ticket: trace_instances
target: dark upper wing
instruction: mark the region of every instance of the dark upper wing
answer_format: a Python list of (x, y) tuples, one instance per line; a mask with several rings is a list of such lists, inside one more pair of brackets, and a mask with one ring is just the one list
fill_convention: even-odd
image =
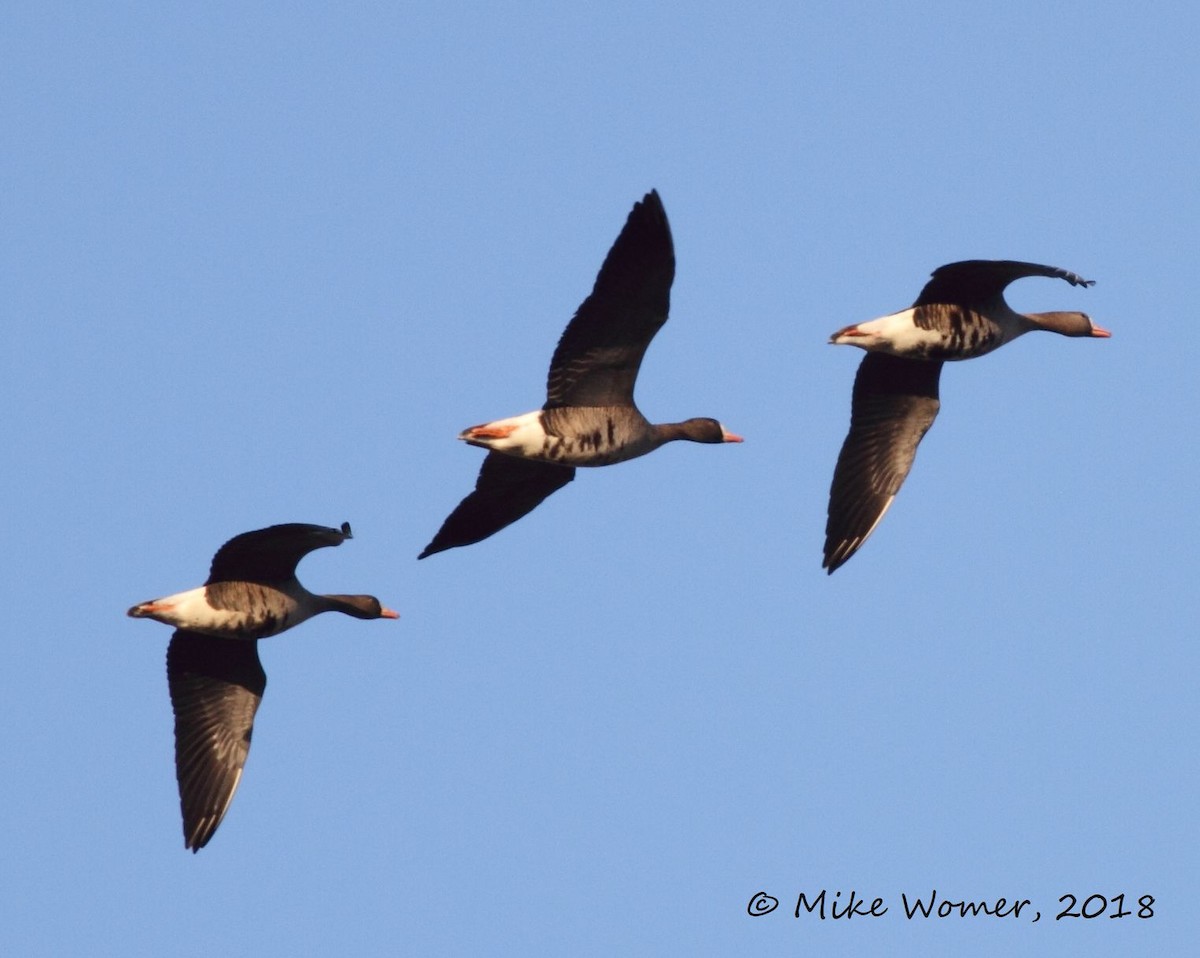
[(238, 786), (249, 749), (254, 717), (267, 682), (257, 655), (257, 641), (226, 639), (177, 629), (170, 642), (167, 655), (168, 684), (175, 717), (176, 766), (186, 847), (196, 852), (209, 841), (225, 815)]
[(241, 534), (226, 542), (214, 556), (206, 585), (224, 581), (243, 581), (269, 583), (290, 579), (295, 574), (296, 566), (303, 557), (317, 548), (339, 545), (352, 534), (348, 523), (343, 523), (340, 530), (311, 524), (289, 523), (274, 526)]
[(633, 387), (646, 349), (667, 318), (675, 266), (673, 246), (669, 225), (658, 194), (653, 190), (634, 206), (625, 225), (606, 258), (590, 296), (582, 303), (560, 339), (549, 367), (546, 408), (561, 406), (605, 406), (633, 404)]
[(910, 470), (919, 442), (932, 424), (939, 409), (938, 384), (942, 362), (905, 359), (873, 351), (862, 360), (854, 384), (850, 430), (839, 454), (830, 491), (823, 566), (831, 573), (855, 553), (884, 515)]
[(417, 558), (421, 559), (444, 550), (481, 541), (529, 513), (547, 497), (574, 479), (575, 469), (511, 456), (492, 451), (485, 457), (474, 491), (460, 503), (445, 521), (435, 537)]
[(944, 265), (935, 270), (915, 302), (914, 306), (936, 303), (977, 304), (988, 302), (1000, 296), (1007, 285), (1019, 278), (1038, 276), (1063, 279), (1073, 285), (1094, 286), (1094, 281), (1086, 280), (1074, 273), (1060, 268), (1017, 261), (993, 260), (968, 260)]

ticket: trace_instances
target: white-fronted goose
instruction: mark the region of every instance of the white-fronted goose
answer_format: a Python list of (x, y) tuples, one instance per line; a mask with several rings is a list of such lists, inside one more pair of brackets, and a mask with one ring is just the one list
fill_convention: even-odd
[(985, 354), (1031, 330), (1046, 330), (1073, 337), (1109, 337), (1110, 333), (1094, 325), (1086, 314), (1078, 312), (1016, 313), (1004, 302), (1003, 291), (1013, 280), (1031, 276), (1057, 277), (1079, 287), (1094, 284), (1069, 271), (1025, 262), (972, 260), (949, 264), (936, 269), (911, 309), (841, 329), (831, 337), (830, 343), (856, 345), (868, 351), (859, 368), (853, 390), (851, 426), (838, 458), (830, 492), (823, 566), (831, 574), (859, 549), (886, 513), (912, 465), (918, 445), (936, 417), (939, 408), (938, 387), (942, 361), (968, 359)]
[(605, 260), (590, 296), (584, 300), (560, 339), (550, 365), (546, 402), (541, 410), (468, 428), (458, 438), (490, 450), (481, 468), (475, 490), (460, 503), (418, 558), (485, 539), (533, 510), (542, 501), (574, 478), (575, 467), (608, 465), (647, 454), (668, 441), (685, 439), (703, 443), (742, 442), (714, 419), (698, 418), (679, 423), (651, 424), (636, 407), (633, 396), (635, 382), (646, 348), (667, 319), (675, 265), (672, 239), (666, 215), (657, 192), (651, 191), (634, 207)]
[(362, 619), (399, 618), (370, 595), (319, 595), (308, 592), (295, 578), (296, 566), (305, 555), (319, 547), (336, 546), (352, 536), (348, 522), (339, 529), (293, 522), (237, 535), (216, 552), (204, 586), (137, 605), (128, 610), (128, 616), (152, 618), (176, 627), (167, 652), (168, 683), (175, 719), (176, 770), (182, 811), (185, 846), (196, 852), (210, 840), (228, 809), (240, 780), (250, 745), (254, 717), (267, 682), (257, 654), (257, 640), (280, 633), (317, 614), (334, 610)]

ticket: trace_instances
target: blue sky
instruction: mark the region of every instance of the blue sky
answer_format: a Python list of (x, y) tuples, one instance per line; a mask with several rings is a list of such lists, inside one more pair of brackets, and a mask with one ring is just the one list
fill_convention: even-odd
[[(1197, 12), (1182, 6), (1015, 2), (1004, 4), (601, 4), (584, 9), (556, 4), (15, 4), (1, 20), (3, 445), (9, 457), (3, 763), (7, 829), (0, 950), (15, 955), (401, 954), (1110, 955), (1178, 953), (1196, 940), (1196, 386)], [(637, 399), (652, 420), (714, 415), (747, 440), (742, 446), (674, 445), (629, 464), (587, 472), (525, 519), (485, 542), (416, 563), (415, 556), (474, 481), (482, 453), (454, 440), (464, 426), (540, 406), (550, 353), (636, 199), (657, 187), (673, 226), (678, 265), (670, 319), (647, 353)], [(300, 578), (316, 592), (374, 592), (403, 615), (397, 624), (324, 616), (260, 648), (269, 680), (241, 790), (214, 841), (196, 857), (182, 849), (164, 666), (168, 629), (123, 617), (130, 604), (201, 583), (214, 549), (233, 534), (279, 522), (350, 523), (356, 538), (304, 560)], [(831, 578), (819, 568), (827, 491), (847, 420), (858, 350), (825, 345), (834, 329), (908, 306), (935, 266), (964, 258), (1014, 258), (1058, 265), (1098, 281), (1091, 290), (1030, 278), (1009, 290), (1018, 310), (1085, 309), (1112, 340), (1034, 336), (942, 373), (943, 408), (895, 505), (866, 547)], [(906, 920), (900, 895), (1031, 901), (1042, 919)], [(1052, 919), (1065, 895), (1155, 896), (1153, 918)], [(884, 897), (887, 915), (838, 921), (791, 917), (797, 894)], [(759, 890), (781, 900), (771, 915), (746, 914)]]

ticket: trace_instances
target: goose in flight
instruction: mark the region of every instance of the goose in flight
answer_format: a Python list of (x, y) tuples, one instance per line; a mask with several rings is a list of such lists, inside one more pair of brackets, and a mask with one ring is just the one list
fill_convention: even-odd
[(939, 407), (938, 384), (943, 361), (970, 359), (992, 351), (1031, 330), (1045, 330), (1072, 337), (1109, 337), (1111, 333), (1093, 324), (1086, 314), (1079, 312), (1016, 313), (1005, 302), (1002, 291), (1016, 279), (1033, 276), (1053, 277), (1084, 288), (1094, 283), (1064, 269), (1024, 262), (972, 260), (948, 264), (936, 269), (910, 309), (841, 329), (832, 335), (830, 343), (854, 345), (866, 350), (854, 383), (850, 429), (837, 460), (829, 498), (823, 566), (830, 575), (860, 548), (884, 516), (909, 472), (920, 441), (935, 420)]
[(257, 652), (257, 640), (278, 634), (319, 613), (337, 611), (360, 619), (399, 618), (371, 595), (321, 595), (308, 592), (295, 578), (298, 561), (317, 548), (339, 545), (353, 535), (347, 522), (338, 529), (292, 522), (237, 535), (217, 550), (204, 586), (135, 605), (126, 614), (156, 620), (176, 627), (167, 652), (168, 683), (175, 719), (176, 766), (186, 847), (196, 852), (209, 842), (226, 813), (238, 786), (249, 749), (254, 718), (267, 682)]
[(680, 423), (651, 424), (634, 404), (633, 392), (640, 365), (651, 340), (667, 320), (675, 263), (671, 231), (658, 193), (652, 190), (634, 207), (605, 260), (592, 290), (564, 331), (551, 360), (545, 404), (540, 410), (471, 427), (458, 438), (488, 450), (473, 491), (456, 507), (418, 558), (483, 540), (532, 511), (544, 499), (573, 480), (576, 468), (609, 465), (647, 454), (667, 442), (680, 439), (704, 443), (742, 442), (713, 418), (693, 418)]

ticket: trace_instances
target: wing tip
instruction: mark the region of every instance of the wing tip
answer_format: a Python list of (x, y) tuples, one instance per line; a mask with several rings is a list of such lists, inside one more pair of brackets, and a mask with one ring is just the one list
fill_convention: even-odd
[(831, 549), (827, 545), (821, 567), (826, 571), (827, 575), (831, 575), (844, 564), (856, 553), (861, 542), (855, 543), (843, 540)]

